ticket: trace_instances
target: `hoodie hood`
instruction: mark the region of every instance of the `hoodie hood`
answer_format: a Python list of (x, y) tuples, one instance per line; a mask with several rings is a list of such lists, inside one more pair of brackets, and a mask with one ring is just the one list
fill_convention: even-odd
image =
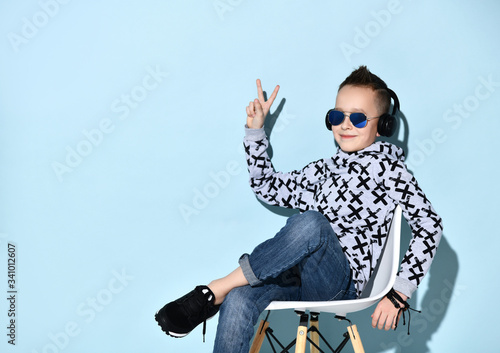
[(346, 167), (352, 161), (361, 159), (367, 157), (381, 154), (392, 160), (404, 162), (405, 156), (403, 149), (391, 143), (384, 141), (377, 141), (372, 144), (366, 148), (358, 151), (352, 152), (345, 152), (339, 148), (337, 150), (337, 154), (333, 158), (334, 165)]

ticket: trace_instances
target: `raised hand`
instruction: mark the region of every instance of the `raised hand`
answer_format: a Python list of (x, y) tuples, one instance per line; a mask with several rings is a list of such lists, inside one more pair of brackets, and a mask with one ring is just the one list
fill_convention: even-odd
[(247, 127), (257, 129), (263, 127), (265, 119), (276, 97), (279, 90), (279, 85), (277, 85), (271, 95), (267, 101), (265, 100), (262, 88), (260, 79), (257, 79), (256, 83), (257, 83), (258, 98), (250, 102), (246, 108), (247, 116)]

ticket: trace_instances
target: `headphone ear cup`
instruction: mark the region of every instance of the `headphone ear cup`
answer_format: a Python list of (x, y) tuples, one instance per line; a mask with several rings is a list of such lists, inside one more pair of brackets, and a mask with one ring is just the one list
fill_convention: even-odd
[(387, 137), (391, 137), (394, 133), (396, 129), (396, 120), (394, 116), (387, 113), (384, 113), (379, 119), (377, 128), (377, 132), (382, 136)]
[(325, 124), (327, 129), (331, 131), (332, 130), (332, 126), (330, 122), (329, 121), (329, 117), (328, 119), (329, 113), (331, 111), (328, 111), (325, 118)]

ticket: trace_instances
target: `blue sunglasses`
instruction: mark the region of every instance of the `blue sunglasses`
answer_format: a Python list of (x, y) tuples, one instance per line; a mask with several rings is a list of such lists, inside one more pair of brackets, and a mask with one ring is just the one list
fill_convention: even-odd
[(357, 112), (353, 113), (348, 113), (333, 109), (330, 109), (327, 113), (327, 120), (332, 126), (336, 126), (341, 125), (347, 115), (352, 123), (356, 128), (362, 128), (366, 126), (368, 120), (376, 119), (380, 117), (367, 118), (365, 114)]

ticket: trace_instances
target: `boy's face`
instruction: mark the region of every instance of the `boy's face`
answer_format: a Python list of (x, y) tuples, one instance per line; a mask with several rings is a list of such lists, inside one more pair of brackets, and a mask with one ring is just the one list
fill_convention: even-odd
[[(374, 143), (378, 135), (377, 130), (378, 119), (368, 120), (366, 126), (362, 128), (358, 128), (354, 127), (347, 115), (341, 124), (336, 126), (332, 126), (332, 130), (336, 141), (342, 150), (346, 152), (353, 152), (361, 150), (369, 146)], [(377, 117), (381, 115), (378, 111), (376, 103), (376, 93), (370, 88), (347, 85), (338, 91), (336, 100), (335, 109), (347, 113), (361, 112), (365, 114), (368, 118)]]

